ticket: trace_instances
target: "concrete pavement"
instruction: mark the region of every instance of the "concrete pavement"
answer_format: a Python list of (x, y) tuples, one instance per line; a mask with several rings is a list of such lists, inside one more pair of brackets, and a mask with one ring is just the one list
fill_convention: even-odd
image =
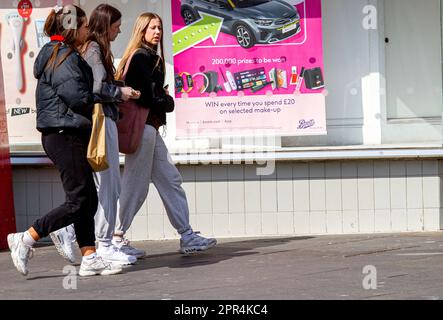
[(52, 244), (36, 248), (35, 256), (30, 262), (30, 274), (26, 277), (21, 276), (14, 268), (8, 251), (0, 251), (0, 299), (80, 299), (84, 300), (101, 299), (208, 300), (260, 300), (329, 299), (443, 299), (443, 233), (413, 233), (406, 234), (349, 235), (343, 236), (311, 236), (243, 239), (219, 239), (219, 245), (208, 251), (194, 256), (184, 256), (178, 253), (179, 240), (134, 242), (134, 246), (144, 249), (148, 252), (148, 257), (125, 269), (122, 275), (103, 277), (77, 278), (73, 272), (79, 269), (79, 265), (72, 267), (59, 256)]

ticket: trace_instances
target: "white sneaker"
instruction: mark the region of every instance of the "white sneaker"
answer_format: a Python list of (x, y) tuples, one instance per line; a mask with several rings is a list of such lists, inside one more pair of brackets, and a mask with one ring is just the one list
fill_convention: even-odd
[(193, 232), (192, 234), (185, 237), (180, 240), (180, 252), (184, 254), (188, 254), (193, 253), (199, 251), (204, 251), (209, 249), (213, 247), (217, 244), (217, 240), (213, 238), (206, 238), (199, 235), (199, 232)]
[(50, 236), (59, 254), (64, 258), (70, 262), (74, 263), (76, 259), (73, 246), (76, 238), (74, 228), (70, 226), (66, 227), (50, 233)]
[(122, 267), (117, 265), (113, 265), (112, 263), (105, 262), (101, 257), (97, 255), (94, 259), (91, 259), (91, 261), (87, 261), (87, 259), (83, 259), (80, 268), (79, 275), (82, 276), (107, 275), (112, 275), (117, 274), (122, 272)]
[(97, 249), (97, 254), (101, 257), (102, 257), (104, 261), (121, 265), (126, 265), (133, 264), (137, 261), (137, 257), (130, 255), (127, 254), (121, 251), (113, 245), (108, 246), (110, 247), (106, 247), (102, 246)]
[(146, 256), (146, 252), (143, 250), (137, 249), (131, 246), (129, 240), (123, 237), (122, 237), (120, 241), (117, 237), (112, 240), (112, 244), (120, 251), (128, 255), (133, 256), (140, 259)]
[(34, 249), (23, 242), (23, 233), (15, 233), (7, 235), (7, 239), (8, 245), (11, 252), (11, 257), (16, 268), (21, 274), (26, 276), (28, 273), (28, 261), (33, 257)]

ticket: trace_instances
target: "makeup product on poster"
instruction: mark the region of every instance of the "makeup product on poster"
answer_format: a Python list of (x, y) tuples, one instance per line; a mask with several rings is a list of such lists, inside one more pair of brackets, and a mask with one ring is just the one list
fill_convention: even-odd
[(222, 76), (224, 82), (223, 84), (225, 89), (227, 93), (229, 93), (233, 90), (232, 89), (228, 81), (227, 81), (225, 76), (221, 69), (222, 68), (219, 68), (220, 72), (220, 73)]
[(233, 76), (231, 72), (230, 71), (226, 71), (226, 76), (232, 89), (234, 90), (238, 90), (237, 85)]
[(296, 86), (295, 85), (297, 84), (298, 76), (297, 71), (297, 67), (295, 66), (293, 66), (291, 70), (292, 71), (291, 74), (290, 85)]
[(288, 87), (287, 82), (287, 72), (285, 70), (277, 69), (277, 76), (278, 88), (286, 88)]
[(305, 69), (306, 68), (302, 67), (297, 83), (296, 87), (296, 91), (300, 91), (301, 89), (301, 88), (303, 81), (304, 77)]
[(12, 49), (14, 53), (15, 60), (14, 62), (16, 66), (16, 84), (17, 90), (21, 91), (23, 87), (22, 59), (21, 54), (24, 44), (22, 37), (23, 31), (24, 19), (16, 12), (11, 12), (6, 16), (6, 20), (8, 24), (11, 31), (12, 37), (13, 35)]

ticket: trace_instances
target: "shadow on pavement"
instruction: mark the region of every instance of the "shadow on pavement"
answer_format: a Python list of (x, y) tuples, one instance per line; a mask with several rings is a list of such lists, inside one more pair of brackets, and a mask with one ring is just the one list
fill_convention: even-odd
[[(158, 254), (149, 254), (149, 247), (140, 247), (148, 250), (148, 256), (144, 259), (138, 260), (137, 264), (125, 267), (123, 273), (167, 267), (168, 268), (189, 268), (199, 266), (214, 264), (227, 260), (238, 257), (261, 254), (264, 255), (272, 253), (285, 251), (285, 248), (278, 248), (274, 251), (261, 253), (256, 249), (283, 245), (293, 241), (299, 241), (313, 239), (314, 237), (305, 236), (301, 237), (276, 238), (254, 239), (224, 242), (218, 244), (213, 248), (207, 251), (202, 252), (189, 255), (183, 255), (178, 250), (178, 240), (177, 243), (177, 250)], [(51, 272), (55, 270), (49, 270), (50, 274), (40, 275), (36, 275), (26, 278), (27, 281), (31, 281), (54, 278), (63, 278), (67, 275), (56, 271), (57, 275)], [(52, 246), (52, 243), (41, 243), (37, 245), (41, 248)], [(80, 263), (72, 265), (78, 269), (80, 265)], [(58, 256), (57, 258), (63, 259)]]
[(244, 240), (236, 242), (219, 243), (213, 248), (207, 251), (185, 256), (177, 251), (160, 254), (149, 255), (144, 259), (138, 260), (136, 265), (125, 268), (125, 273), (162, 267), (177, 268), (185, 268), (219, 263), (219, 262), (237, 257), (252, 255), (260, 253), (254, 249), (281, 245), (292, 241), (296, 241), (313, 239), (315, 237), (292, 237), (288, 238), (260, 239)]

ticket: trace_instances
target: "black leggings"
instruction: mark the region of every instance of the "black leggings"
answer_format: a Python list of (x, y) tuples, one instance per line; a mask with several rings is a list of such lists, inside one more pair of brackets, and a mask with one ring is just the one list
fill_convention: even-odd
[(89, 135), (81, 133), (75, 132), (50, 133), (42, 135), (42, 142), (45, 152), (55, 165), (61, 174), (61, 178), (66, 197), (65, 203), (54, 209), (41, 218), (34, 222), (33, 227), (41, 238), (48, 236), (50, 233), (74, 223), (77, 241), (80, 248), (84, 247), (95, 246), (94, 218), (98, 204), (97, 193), (93, 177), (93, 172), (87, 160), (87, 150)]

